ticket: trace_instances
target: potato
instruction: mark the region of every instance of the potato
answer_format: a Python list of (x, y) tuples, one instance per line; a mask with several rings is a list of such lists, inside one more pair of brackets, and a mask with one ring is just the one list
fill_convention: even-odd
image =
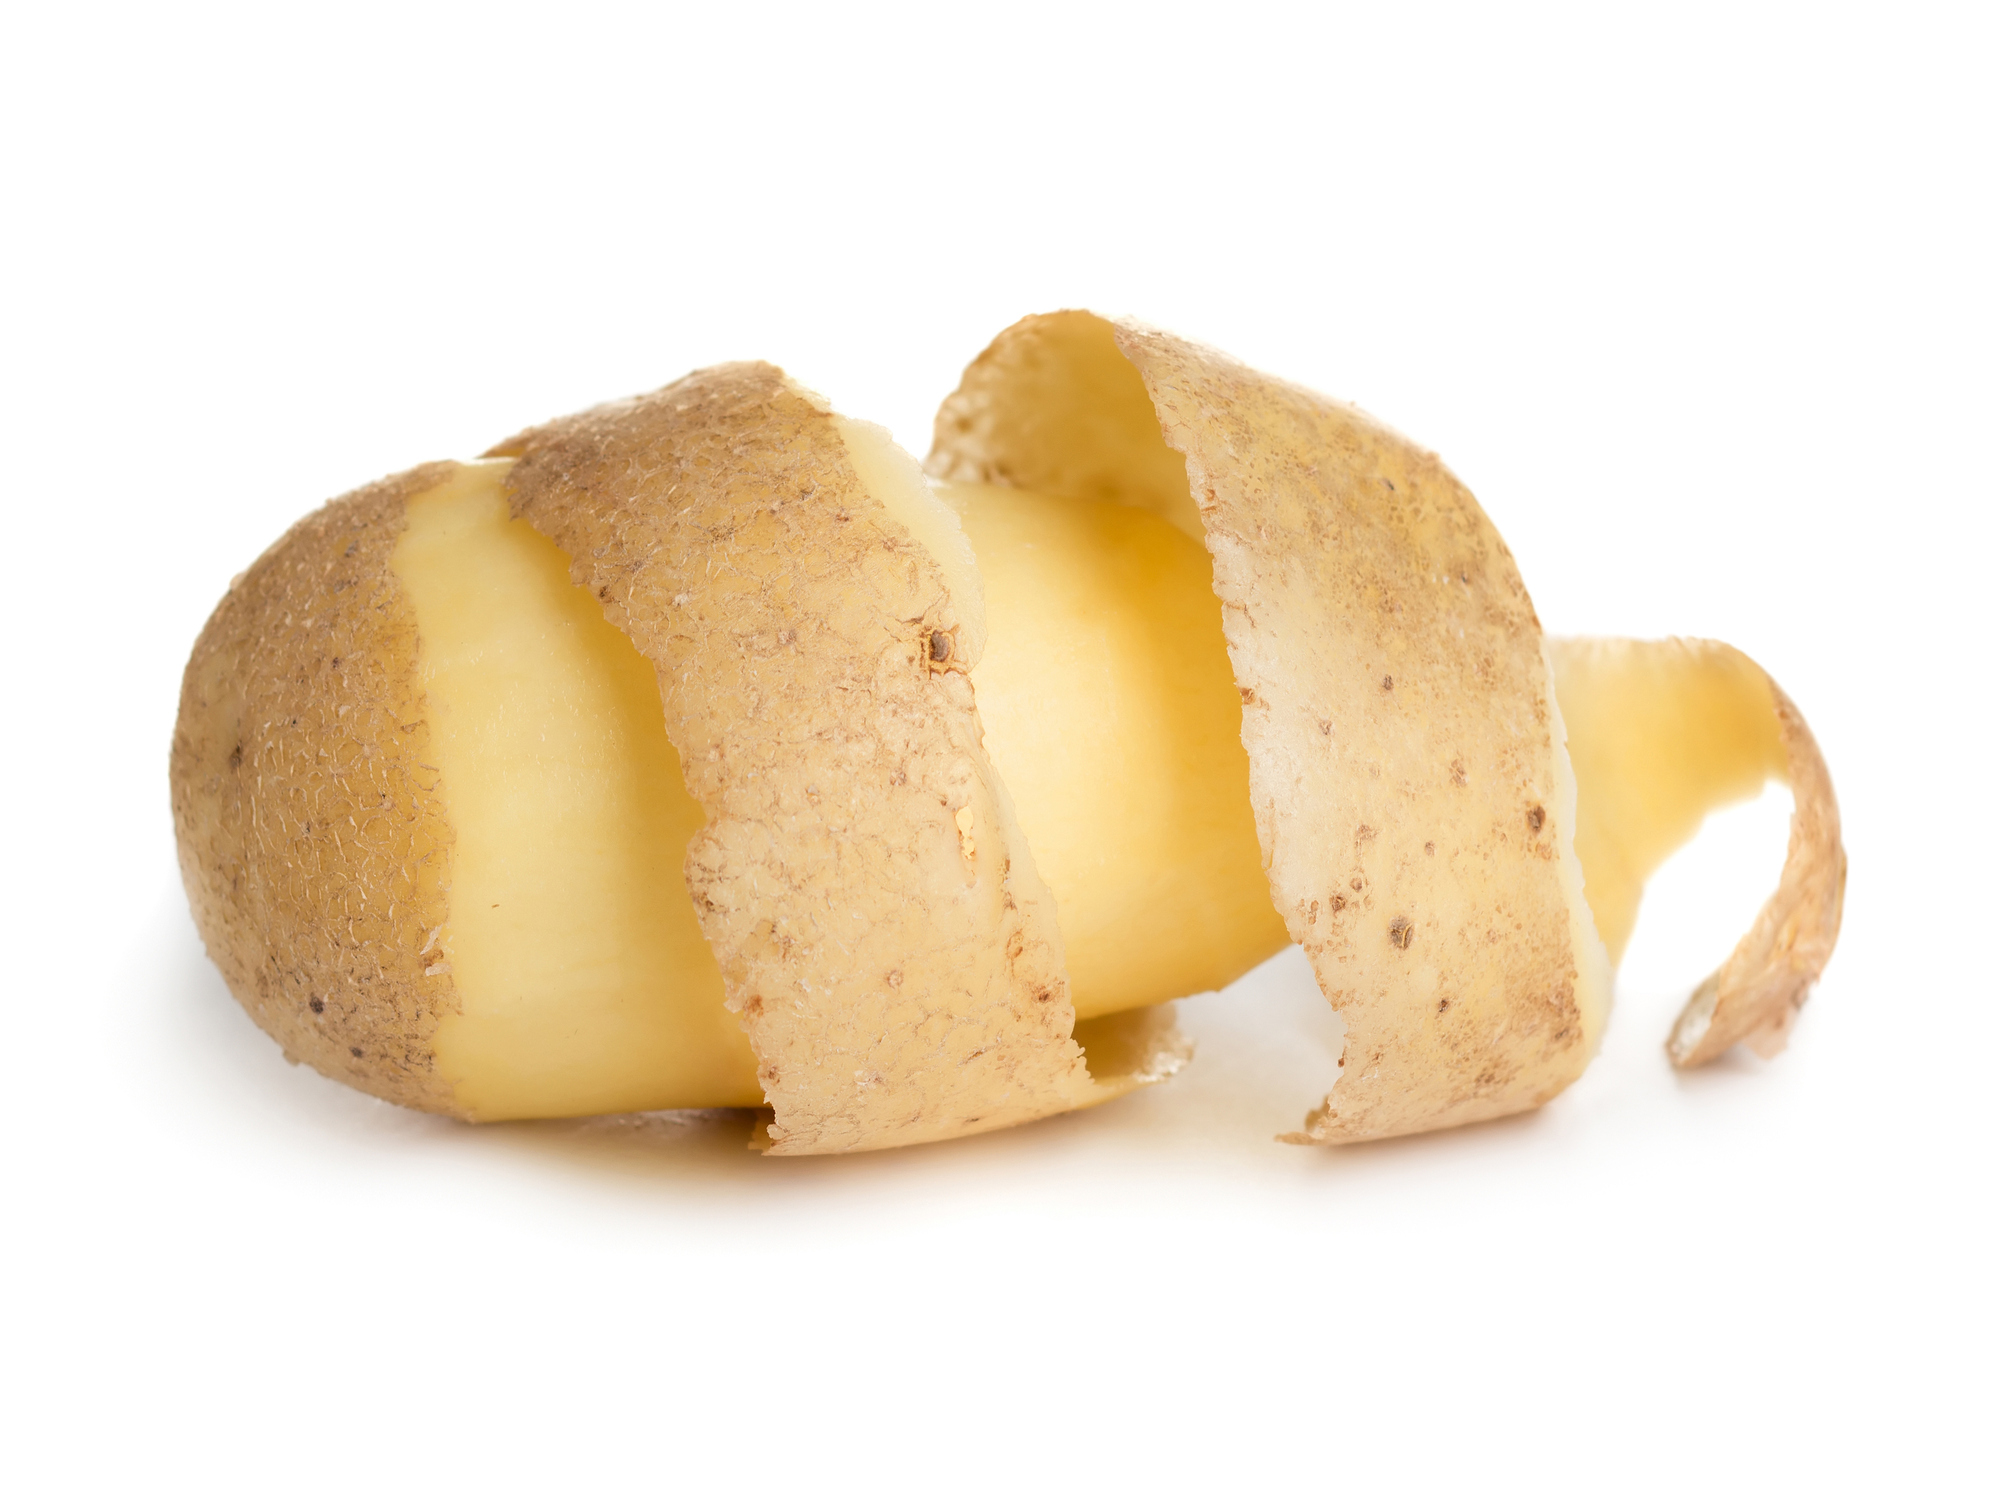
[[(183, 868), (198, 926), (236, 996), (292, 1057), (390, 1100), (475, 1120), (765, 1102), (772, 1152), (837, 1152), (959, 1136), (1102, 1101), (1173, 1074), (1189, 1055), (1163, 1001), (1225, 983), (1294, 938), (1348, 1026), (1341, 1078), (1297, 1139), (1339, 1142), (1452, 1125), (1537, 1105), (1577, 1076), (1603, 1027), (1612, 972), (1595, 921), (1631, 920), (1641, 877), (1706, 806), (1766, 770), (1786, 771), (1820, 811), (1767, 922), (1722, 972), (1680, 1057), (1782, 1032), (1833, 941), (1841, 884), (1833, 802), (1799, 715), (1714, 650), (1667, 686), (1659, 649), (1561, 647), (1558, 678), (1512, 560), (1473, 500), (1435, 459), (1357, 413), (1150, 330), (1062, 312), (1006, 331), (943, 406), (926, 475), (877, 428), (842, 418), (766, 364), (728, 365), (521, 435), (474, 464), (436, 464), (364, 489), (304, 520), (231, 587), (190, 658), (170, 773)], [(1668, 726), (1631, 727), (1672, 697), (1699, 738), (1726, 722), (1746, 740), (1654, 809)], [(1588, 724), (1576, 788), (1559, 704)], [(1798, 940), (1788, 919), (1819, 897), (1821, 935)]]

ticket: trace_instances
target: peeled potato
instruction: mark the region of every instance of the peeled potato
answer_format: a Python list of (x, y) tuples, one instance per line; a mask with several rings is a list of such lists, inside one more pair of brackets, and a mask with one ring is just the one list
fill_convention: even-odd
[(1471, 497), (1433, 457), (1355, 412), (1148, 329), (1062, 312), (1005, 332), (943, 406), (926, 475), (877, 428), (842, 418), (766, 364), (731, 365), (522, 434), (477, 463), (431, 465), (349, 496), (303, 521), (231, 587), (189, 661), (171, 768), (190, 905), (231, 990), (292, 1057), (389, 1100), (476, 1120), (763, 1102), (773, 1152), (837, 1152), (957, 1136), (1099, 1102), (1174, 1073), (1190, 1052), (1161, 1003), (1232, 979), (1294, 939), (1347, 1024), (1341, 1076), (1297, 1138), (1338, 1142), (1448, 1126), (1538, 1105), (1580, 1073), (1605, 1022), (1612, 968), (1647, 873), (1712, 805), (1782, 773), (1797, 787), (1797, 837), (1780, 894), (1679, 1027), (1678, 1062), (1779, 1038), (1828, 954), (1841, 904), (1841, 852), (1826, 774), (1798, 714), (1753, 665), (1722, 646), (1546, 645), (1510, 556)]
[(1087, 1019), (1224, 986), (1288, 943), (1268, 893), (1249, 793), (1249, 764), (1239, 734), (1240, 710), (1205, 552), (1200, 544), (1150, 512), (1109, 502), (980, 485), (950, 484), (939, 491), (961, 520), (979, 562), (990, 628), (987, 649), (970, 671), (988, 753), (1009, 789), (1034, 861), (1054, 896), (1075, 1011)]

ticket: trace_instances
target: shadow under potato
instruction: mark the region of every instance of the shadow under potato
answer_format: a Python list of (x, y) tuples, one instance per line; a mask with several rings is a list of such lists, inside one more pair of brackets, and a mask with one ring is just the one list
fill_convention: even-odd
[[(644, 1186), (792, 1195), (802, 1186), (841, 1188), (865, 1178), (910, 1180), (1003, 1167), (1018, 1173), (1060, 1173), (1083, 1158), (1111, 1162), (1129, 1171), (1216, 1170), (1306, 1179), (1408, 1168), (1418, 1159), (1451, 1157), (1500, 1145), (1515, 1148), (1565, 1123), (1548, 1108), (1455, 1130), (1339, 1147), (1289, 1147), (1276, 1142), (1334, 1080), (1342, 1049), (1342, 1024), (1323, 999), (1298, 948), (1282, 952), (1226, 991), (1183, 1000), (1179, 1020), (1198, 1045), (1194, 1061), (1170, 1081), (1092, 1110), (1064, 1114), (1015, 1128), (910, 1148), (844, 1155), (768, 1158), (752, 1146), (761, 1109), (675, 1111), (470, 1125), (381, 1102), (284, 1059), (232, 998), (179, 908), (145, 964), (167, 1001), (156, 1008), (147, 1062), (173, 1071), (208, 1103), (236, 1116), (224, 1122), (269, 1131), (275, 1118), (323, 1134), (510, 1156), (569, 1172)], [(1763, 1065), (1736, 1053), (1704, 1071), (1672, 1072), (1675, 1092), (1695, 1096), (1758, 1074)], [(1630, 1012), (1615, 1022), (1653, 1025), (1654, 1014)]]

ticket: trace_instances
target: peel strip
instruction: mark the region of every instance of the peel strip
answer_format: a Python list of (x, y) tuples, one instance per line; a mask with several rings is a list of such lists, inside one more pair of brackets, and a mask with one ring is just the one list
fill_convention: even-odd
[[(651, 395), (598, 408), (524, 433), (491, 453), (519, 458), (506, 483), (512, 510), (570, 554), (573, 574), (657, 669), (668, 734), (708, 823), (691, 839), (685, 870), (700, 922), (723, 972), (728, 1005), (742, 1017), (774, 1117), (764, 1136), (774, 1154), (855, 1151), (968, 1135), (1095, 1103), (1174, 1067), (1176, 1045), (1165, 1035), (1136, 1029), (1121, 1050), (1130, 1074), (1093, 1077), (1077, 1043), (1054, 906), (1012, 823), (998, 776), (980, 746), (980, 724), (957, 644), (972, 635), (948, 570), (857, 469), (853, 448), (825, 403), (767, 364), (705, 369)], [(907, 496), (911, 506), (937, 505), (913, 471)], [(942, 515), (931, 542), (950, 540), (951, 515)]]
[(1348, 1142), (1453, 1126), (1537, 1107), (1572, 1081), (1590, 1058), (1606, 997), (1605, 964), (1564, 861), (1563, 751), (1539, 626), (1512, 558), (1473, 498), (1436, 458), (1357, 411), (1141, 325), (1070, 310), (1025, 319), (996, 338), (940, 409), (927, 468), (938, 479), (1020, 486), (1147, 509), (1205, 540), (1241, 707), (1254, 814), (1273, 903), (1347, 1025), (1342, 1077), (1292, 1141)]

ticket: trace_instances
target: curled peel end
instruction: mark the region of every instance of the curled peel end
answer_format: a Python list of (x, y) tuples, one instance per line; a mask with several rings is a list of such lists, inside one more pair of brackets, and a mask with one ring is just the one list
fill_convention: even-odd
[[(1083, 1051), (1091, 1077), (1091, 1090), (1075, 1104), (1081, 1109), (1096, 1106), (1173, 1078), (1194, 1058), (1194, 1044), (1176, 1025), (1173, 1002), (1150, 1007), (1123, 1011), (1077, 1022), (1072, 1037)], [(774, 1134), (775, 1112), (768, 1106), (755, 1111), (746, 1147), (759, 1154), (794, 1152), (784, 1147), (785, 1138)]]
[(1775, 1058), (1785, 1046), (1795, 1019), (1832, 953), (1840, 927), (1847, 869), (1832, 781), (1818, 745), (1795, 704), (1767, 677), (1785, 756), (1786, 777), (1795, 797), (1787, 854), (1778, 886), (1727, 961), (1694, 991), (1665, 1044), (1673, 1065), (1686, 1070), (1707, 1064), (1741, 1041), (1763, 1058)]

